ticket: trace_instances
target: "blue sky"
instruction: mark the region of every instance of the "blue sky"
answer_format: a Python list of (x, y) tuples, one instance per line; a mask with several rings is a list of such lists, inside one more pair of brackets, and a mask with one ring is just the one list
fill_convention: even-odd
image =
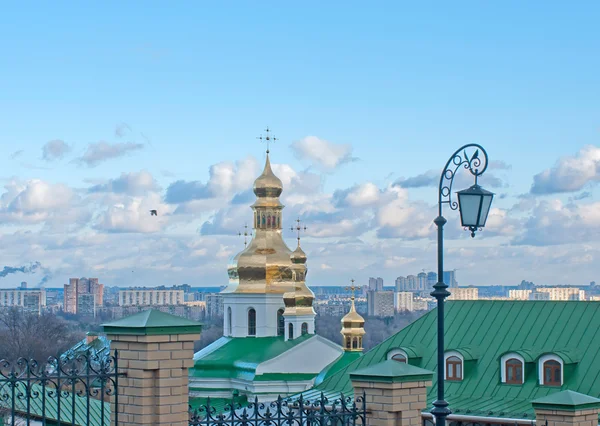
[[(0, 44), (3, 54), (0, 78), (0, 184), (5, 187), (0, 206), (0, 254), (4, 264), (15, 267), (40, 260), (49, 276), (49, 285), (61, 285), (70, 276), (97, 275), (109, 285), (224, 284), (226, 259), (241, 247), (233, 236), (251, 210), (231, 202), (249, 188), (264, 159), (264, 150), (254, 138), (269, 124), (281, 140), (273, 148), (273, 160), (290, 182), (287, 214), (306, 217), (312, 284), (342, 284), (353, 276), (360, 280), (379, 274), (390, 284), (394, 277), (434, 268), (431, 224), (435, 187), (407, 187), (399, 182), (441, 169), (452, 152), (464, 143), (480, 142), (499, 166), (489, 172), (496, 182), (495, 225), (472, 241), (458, 232), (449, 234), (448, 265), (459, 269), (460, 284), (514, 284), (525, 278), (542, 283), (584, 283), (597, 278), (593, 262), (600, 256), (597, 183), (599, 179), (600, 96), (597, 16), (600, 10), (598, 2), (504, 2), (500, 3), (464, 2), (426, 6), (399, 2), (305, 2), (300, 5), (283, 5), (277, 2), (238, 2), (227, 5), (204, 2), (96, 2), (5, 5), (0, 21)], [(148, 225), (145, 213), (149, 204), (162, 208), (161, 222)], [(28, 276), (20, 274), (0, 278), (0, 287), (9, 287)], [(198, 197), (198, 185), (207, 185), (212, 195)], [(531, 193), (534, 176), (544, 172), (537, 190)], [(176, 188), (195, 193), (173, 195)], [(353, 202), (341, 199), (354, 191)]]

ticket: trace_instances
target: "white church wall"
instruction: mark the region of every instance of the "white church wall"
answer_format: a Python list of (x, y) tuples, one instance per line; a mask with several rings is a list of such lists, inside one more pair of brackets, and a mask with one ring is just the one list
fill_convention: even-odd
[[(232, 293), (230, 294), (223, 294), (224, 298), (224, 335), (231, 337), (248, 337), (248, 313), (250, 309), (255, 309), (256, 313), (256, 333), (255, 337), (262, 337), (277, 336), (277, 311), (284, 308), (283, 299), (281, 294), (240, 294)], [(229, 309), (231, 309), (231, 328), (229, 324)]]
[(289, 329), (290, 331), (289, 324), (293, 324), (293, 339), (300, 337), (302, 334), (302, 324), (305, 323), (307, 324), (307, 334), (315, 334), (315, 315), (297, 315), (287, 316), (286, 317), (284, 313), (285, 321), (285, 340), (290, 340)]

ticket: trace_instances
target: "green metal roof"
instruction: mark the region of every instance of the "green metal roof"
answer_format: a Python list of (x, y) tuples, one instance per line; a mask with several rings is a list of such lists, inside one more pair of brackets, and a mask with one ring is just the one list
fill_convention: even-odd
[(110, 334), (149, 335), (176, 334), (191, 334), (200, 333), (201, 329), (201, 324), (197, 322), (184, 318), (166, 313), (156, 310), (150, 309), (125, 318), (120, 319), (116, 321), (102, 325), (105, 333)]
[[(317, 338), (316, 335), (305, 335), (292, 340), (285, 341), (283, 336), (253, 338), (249, 337), (241, 338), (222, 337), (194, 355), (195, 365), (189, 371), (191, 377), (222, 378), (235, 378), (247, 380), (262, 380), (260, 375), (256, 376), (256, 368), (260, 364), (276, 357), (296, 346), (312, 338)], [(274, 380), (289, 380), (306, 380), (309, 375), (311, 379), (319, 373), (314, 374), (283, 374)], [(264, 380), (269, 380), (268, 376), (262, 378)]]
[(362, 356), (362, 352), (354, 351), (345, 351), (338, 359), (333, 362), (323, 369), (315, 379), (314, 385), (317, 385), (321, 383), (326, 379), (330, 377), (337, 372), (348, 365), (353, 362), (361, 356)]
[[(496, 301), (481, 300), (477, 301), (446, 301), (445, 318), (446, 348), (481, 347), (479, 357), (465, 374), (464, 380), (460, 382), (446, 382), (446, 395), (453, 413), (461, 414), (519, 418), (534, 418), (531, 401), (567, 389), (595, 397), (600, 397), (600, 302), (566, 301)], [(422, 345), (423, 357), (411, 364), (433, 371), (437, 369), (436, 351), (437, 311), (433, 310), (386, 340), (303, 395), (312, 400), (323, 392), (327, 398), (334, 399), (341, 393), (353, 395), (350, 373), (384, 361), (390, 349)], [(505, 353), (518, 351), (531, 354), (532, 360), (546, 352), (552, 352), (558, 355), (573, 351), (580, 353), (578, 363), (565, 365), (563, 387), (539, 386), (537, 364), (525, 364), (525, 381), (523, 385), (504, 384), (500, 382), (500, 356)], [(428, 405), (435, 400), (436, 378), (434, 374), (433, 385), (428, 391)]]
[(395, 382), (418, 381), (430, 381), (434, 372), (410, 365), (405, 363), (401, 363), (394, 360), (387, 360), (380, 363), (361, 369), (351, 372), (349, 377), (353, 380), (358, 380), (380, 382)]
[(532, 401), (534, 408), (540, 408), (558, 410), (580, 410), (600, 407), (600, 399), (569, 390), (565, 391), (559, 392)]
[[(74, 424), (78, 426), (110, 426), (110, 402), (108, 397), (103, 405), (100, 401), (90, 397), (89, 404), (90, 422), (87, 421), (87, 407), (88, 401), (87, 397), (77, 396), (65, 391), (61, 396), (61, 403), (60, 410), (61, 424)], [(20, 383), (16, 389), (16, 393), (38, 395), (37, 397), (25, 398), (15, 397), (15, 403), (16, 411), (24, 415), (27, 413), (27, 399), (30, 403), (30, 415), (32, 418), (41, 419), (44, 412), (46, 420), (52, 420), (56, 421), (58, 418), (58, 408), (57, 399), (53, 389), (45, 387), (46, 398), (43, 398), (43, 390), (42, 386), (36, 384), (32, 384), (29, 392), (25, 389), (24, 383)], [(6, 392), (6, 399), (0, 399), (0, 407), (10, 410), (12, 405), (11, 392)], [(73, 423), (72, 414), (72, 406), (73, 400), (75, 403), (75, 418)], [(42, 410), (42, 403), (45, 403), (45, 411)], [(102, 419), (102, 411), (104, 411), (104, 416)]]

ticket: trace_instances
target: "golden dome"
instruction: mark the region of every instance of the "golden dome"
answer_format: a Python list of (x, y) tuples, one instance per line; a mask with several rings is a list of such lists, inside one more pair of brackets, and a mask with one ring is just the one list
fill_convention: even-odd
[(266, 163), (262, 173), (255, 181), (253, 190), (256, 196), (260, 198), (276, 198), (280, 196), (283, 190), (282, 182), (272, 171), (268, 152), (267, 151)]
[(254, 211), (254, 234), (246, 249), (237, 256), (237, 273), (240, 280), (234, 293), (277, 293), (282, 294), (294, 290), (294, 286), (292, 270), (291, 251), (284, 242), (281, 234), (282, 216), (283, 207), (278, 198), (283, 189), (281, 180), (272, 173), (268, 152), (263, 172), (256, 180), (254, 184), (254, 192), (257, 197), (256, 202), (251, 206)]
[(351, 307), (350, 311), (344, 316), (341, 321), (344, 328), (354, 328), (350, 326), (358, 325), (360, 327), (364, 327), (364, 323), (365, 321), (363, 317), (356, 311), (355, 305), (354, 298), (352, 298)]
[(350, 311), (341, 319), (342, 327), (341, 333), (343, 337), (343, 344), (344, 350), (360, 352), (363, 350), (363, 337), (366, 333), (364, 329), (364, 318), (356, 312), (354, 297), (352, 295)]
[(292, 263), (297, 264), (302, 264), (306, 263), (307, 259), (307, 257), (305, 253), (301, 248), (299, 244), (298, 243), (298, 247), (292, 252), (291, 259)]

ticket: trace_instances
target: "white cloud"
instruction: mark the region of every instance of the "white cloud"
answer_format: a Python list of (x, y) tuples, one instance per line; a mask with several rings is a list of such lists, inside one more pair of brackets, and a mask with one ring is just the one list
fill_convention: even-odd
[(336, 144), (314, 136), (308, 136), (300, 140), (293, 142), (291, 147), (297, 156), (301, 159), (305, 159), (326, 169), (332, 169), (342, 164), (356, 160), (352, 155), (352, 147), (348, 144)]
[(589, 145), (584, 147), (574, 156), (567, 156), (560, 158), (553, 167), (542, 172), (534, 176), (534, 181), (531, 188), (531, 193), (538, 194), (547, 194), (578, 191), (584, 188), (586, 184), (600, 181), (600, 147)]
[(67, 153), (71, 151), (71, 147), (62, 140), (51, 140), (45, 144), (42, 148), (42, 158), (47, 161), (51, 161), (63, 158)]
[(145, 145), (131, 142), (121, 143), (113, 143), (113, 144), (103, 141), (95, 143), (90, 143), (87, 148), (86, 152), (79, 158), (79, 162), (84, 164), (90, 167), (94, 167), (101, 163), (111, 159), (114, 159), (142, 149)]
[(121, 193), (131, 195), (142, 195), (151, 191), (156, 191), (160, 188), (151, 173), (144, 171), (139, 171), (141, 172), (122, 173), (119, 178), (111, 179), (105, 183), (92, 186), (89, 190), (89, 192), (108, 192)]

